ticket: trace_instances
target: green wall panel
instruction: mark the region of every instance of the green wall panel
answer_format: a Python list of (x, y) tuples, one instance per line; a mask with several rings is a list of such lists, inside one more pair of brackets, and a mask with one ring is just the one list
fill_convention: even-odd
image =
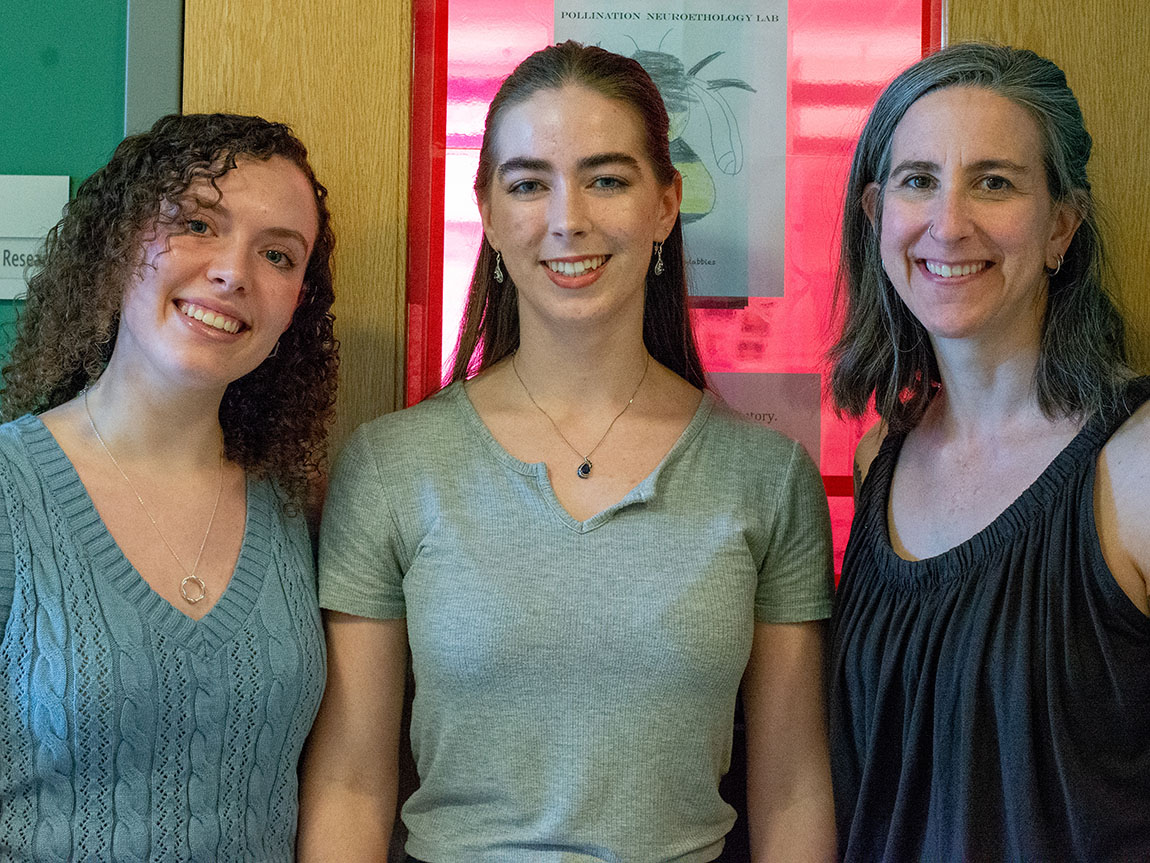
[(5, 0), (0, 9), (0, 120), (0, 173), (39, 174), (69, 174), (74, 186), (106, 161), (123, 136), (127, 0)]
[[(42, 174), (70, 176), (72, 189), (106, 161), (123, 136), (125, 107), (125, 62), (128, 0), (1, 0), (0, 5), (0, 174)], [(17, 302), (0, 300), (0, 357), (6, 358), (11, 340)]]

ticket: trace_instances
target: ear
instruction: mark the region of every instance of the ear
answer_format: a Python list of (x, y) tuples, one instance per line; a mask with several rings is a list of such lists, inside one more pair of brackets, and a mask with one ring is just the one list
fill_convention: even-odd
[(491, 216), (491, 207), (489, 202), (485, 201), (479, 201), (478, 206), (484, 235), (492, 247), (497, 250), (501, 249), (501, 245), (497, 237), (497, 233), (492, 223)]
[(1051, 234), (1048, 246), (1047, 257), (1056, 256), (1064, 256), (1077, 230), (1082, 222), (1082, 217), (1079, 211), (1068, 203), (1064, 201), (1056, 205), (1053, 217)]
[(682, 198), (682, 178), (679, 172), (675, 171), (672, 181), (663, 191), (659, 203), (656, 236), (660, 242), (664, 242), (672, 229), (679, 215)]
[(872, 226), (872, 229), (875, 228), (878, 209), (879, 199), (881, 192), (881, 188), (879, 184), (875, 182), (871, 182), (864, 188), (861, 200), (861, 206)]

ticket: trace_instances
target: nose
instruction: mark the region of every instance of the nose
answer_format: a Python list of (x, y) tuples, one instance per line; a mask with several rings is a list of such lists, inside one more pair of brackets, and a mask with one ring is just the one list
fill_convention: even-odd
[(239, 242), (222, 239), (215, 244), (206, 274), (216, 288), (230, 290), (242, 290), (246, 288), (249, 276), (248, 271), (249, 262), (246, 248)]
[(589, 217), (585, 200), (577, 188), (573, 188), (571, 184), (561, 183), (555, 186), (550, 197), (549, 220), (551, 233), (556, 236), (580, 236), (587, 232), (589, 225)]
[(954, 242), (968, 236), (972, 230), (972, 223), (970, 209), (970, 201), (960, 188), (955, 184), (941, 191), (936, 197), (931, 213), (931, 224), (929, 230), (932, 237), (941, 242)]

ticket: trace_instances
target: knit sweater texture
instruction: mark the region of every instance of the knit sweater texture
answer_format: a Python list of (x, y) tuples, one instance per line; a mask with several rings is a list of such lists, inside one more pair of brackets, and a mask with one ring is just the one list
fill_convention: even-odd
[(334, 473), (321, 536), (321, 604), (364, 617), (406, 617), (415, 681), (411, 738), (421, 785), (403, 807), (410, 855), (437, 863), (582, 863), (590, 861), (712, 861), (720, 854), (735, 812), (718, 794), (719, 779), (729, 766), (735, 696), (749, 656), (755, 621), (790, 622), (825, 618), (830, 610), (831, 574), (827, 507), (817, 469), (798, 444), (740, 418), (708, 396), (665, 460), (618, 503), (582, 522), (572, 517), (554, 496), (545, 465), (516, 460), (492, 437), (459, 384), (420, 405), (365, 425), (352, 438)]
[(28, 416), (0, 427), (0, 616), (4, 625), (0, 659), (0, 856), (4, 860), (202, 861), (291, 861), (298, 809), (296, 763), (322, 694), (326, 659), (316, 599), (310, 543), (302, 519), (285, 517), (277, 490), (269, 482), (248, 480), (245, 536), (237, 565), (227, 589), (207, 615), (195, 622), (154, 593), (126, 559), (104, 525), (71, 464), (39, 419)]

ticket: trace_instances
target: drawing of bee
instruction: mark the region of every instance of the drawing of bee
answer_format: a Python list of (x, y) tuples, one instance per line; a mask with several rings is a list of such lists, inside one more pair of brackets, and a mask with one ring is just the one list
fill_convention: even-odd
[(742, 170), (744, 155), (738, 121), (722, 91), (731, 88), (757, 92), (748, 82), (732, 78), (700, 79), (697, 73), (724, 53), (717, 50), (688, 69), (678, 57), (664, 52), (641, 50), (632, 38), (637, 50), (632, 57), (644, 67), (660, 91), (670, 118), (670, 156), (683, 178), (682, 218), (684, 225), (701, 219), (713, 210), (716, 198), (714, 180), (702, 159), (683, 137), (691, 117), (692, 107), (701, 107), (710, 131), (710, 151), (716, 167), (724, 174), (734, 176)]

